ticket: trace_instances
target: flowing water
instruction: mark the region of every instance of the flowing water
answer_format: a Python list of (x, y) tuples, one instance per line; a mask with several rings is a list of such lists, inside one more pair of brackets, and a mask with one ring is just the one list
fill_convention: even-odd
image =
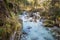
[(29, 20), (25, 18), (25, 14), (23, 15), (21, 15), (21, 19), (23, 20), (23, 33), (21, 37), (21, 40), (54, 40), (54, 39), (50, 31), (48, 29), (47, 31), (45, 27), (44, 27), (42, 22), (41, 21), (37, 22), (33, 22), (27, 21)]

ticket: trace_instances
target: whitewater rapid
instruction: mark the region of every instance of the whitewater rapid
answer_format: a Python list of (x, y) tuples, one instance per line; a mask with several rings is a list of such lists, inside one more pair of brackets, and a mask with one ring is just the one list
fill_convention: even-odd
[(41, 21), (37, 22), (33, 22), (27, 21), (29, 20), (25, 18), (26, 14), (24, 17), (22, 14), (20, 18), (23, 20), (23, 32), (22, 30), (23, 33), (21, 37), (22, 37), (21, 40), (55, 40), (52, 35), (50, 31), (48, 29), (47, 31), (45, 27), (44, 27), (42, 22)]

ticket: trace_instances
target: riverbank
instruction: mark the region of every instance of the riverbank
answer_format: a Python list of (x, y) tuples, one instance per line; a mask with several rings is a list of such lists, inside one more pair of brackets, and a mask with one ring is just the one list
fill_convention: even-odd
[(60, 40), (60, 28), (58, 24), (57, 24), (52, 20), (44, 19), (43, 21), (43, 25), (47, 28), (49, 28), (46, 30), (50, 30), (52, 34), (56, 40)]

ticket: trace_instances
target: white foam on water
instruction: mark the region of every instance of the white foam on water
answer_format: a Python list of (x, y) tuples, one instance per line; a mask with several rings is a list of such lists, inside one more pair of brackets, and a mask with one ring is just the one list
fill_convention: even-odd
[[(43, 23), (38, 20), (37, 21), (39, 22), (33, 22), (27, 21), (30, 19), (26, 19), (25, 16), (22, 16), (21, 18), (23, 21), (23, 31), (27, 33), (26, 34), (27, 34), (24, 38), (23, 36), (21, 40), (54, 40), (54, 39), (51, 33), (48, 33), (51, 31), (46, 30), (46, 29), (43, 25), (42, 27)], [(23, 35), (24, 37), (25, 34)]]

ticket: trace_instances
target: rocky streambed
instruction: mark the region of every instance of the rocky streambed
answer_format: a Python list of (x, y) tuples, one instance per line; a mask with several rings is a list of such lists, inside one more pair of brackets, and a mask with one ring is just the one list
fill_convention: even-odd
[[(41, 21), (36, 22), (32, 21), (27, 21), (29, 20), (24, 17), (26, 16), (21, 15), (21, 17), (19, 17), (23, 20), (22, 24), (23, 22), (23, 28), (22, 33), (21, 40), (55, 40), (53, 36), (53, 35), (49, 29), (43, 26), (43, 22)], [(48, 29), (48, 30), (47, 31), (47, 29)]]

